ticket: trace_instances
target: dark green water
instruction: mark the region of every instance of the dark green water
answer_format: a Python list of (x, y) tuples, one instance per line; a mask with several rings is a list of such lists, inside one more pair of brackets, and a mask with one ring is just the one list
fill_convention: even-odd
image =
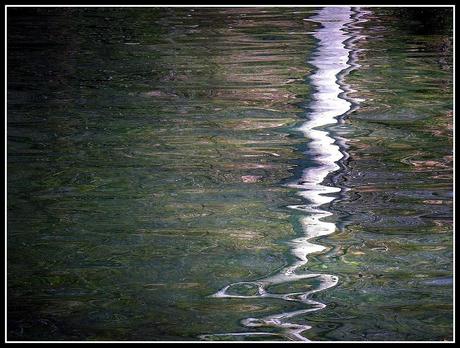
[[(202, 335), (255, 331), (242, 325), (240, 320), (305, 309), (305, 304), (264, 298), (214, 298), (209, 296), (230, 283), (262, 279), (295, 262), (289, 242), (303, 234), (299, 219), (307, 214), (288, 207), (305, 203), (297, 189), (286, 185), (315, 163), (307, 152), (309, 140), (297, 128), (308, 119), (315, 90), (309, 79), (316, 69), (308, 62), (319, 46), (313, 35), (321, 26), (307, 19), (317, 12), (316, 8), (169, 8), (157, 9), (8, 8), (7, 243), (8, 336), (9, 340), (199, 340)], [(363, 340), (451, 340), (453, 335), (452, 284), (452, 36), (448, 22), (424, 27), (411, 14), (372, 7), (356, 30), (364, 38), (355, 42), (357, 68), (344, 78), (353, 90), (347, 97), (359, 101), (359, 108), (349, 114), (340, 125), (327, 128), (333, 138), (343, 137), (343, 149), (349, 156), (323, 184), (343, 189), (324, 209), (332, 214), (326, 219), (338, 226), (334, 233), (315, 240), (327, 250), (308, 257), (308, 271), (337, 275), (337, 285), (311, 296), (327, 306), (323, 309), (295, 317), (294, 322), (312, 327), (302, 334), (312, 341)], [(313, 287), (312, 281), (279, 285), (276, 293)], [(250, 339), (287, 339), (281, 336), (254, 336)]]

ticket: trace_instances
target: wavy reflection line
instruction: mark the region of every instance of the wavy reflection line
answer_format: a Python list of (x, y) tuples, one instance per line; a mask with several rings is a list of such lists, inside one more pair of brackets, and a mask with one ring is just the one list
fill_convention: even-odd
[[(200, 335), (201, 339), (209, 340), (221, 336), (279, 336), (289, 340), (300, 341), (309, 341), (302, 333), (312, 327), (308, 325), (290, 322), (292, 318), (323, 309), (326, 305), (310, 298), (313, 294), (333, 287), (338, 284), (338, 277), (332, 274), (312, 273), (306, 270), (300, 273), (299, 269), (307, 264), (309, 254), (325, 252), (326, 247), (312, 242), (315, 238), (336, 232), (336, 224), (322, 220), (333, 214), (321, 208), (324, 204), (331, 203), (342, 189), (338, 187), (323, 185), (326, 177), (340, 168), (338, 164), (346, 155), (342, 144), (325, 126), (338, 124), (338, 118), (354, 110), (356, 103), (346, 94), (353, 90), (343, 82), (344, 76), (359, 66), (356, 62), (356, 55), (353, 51), (353, 42), (360, 38), (353, 32), (357, 23), (362, 21), (359, 9), (348, 7), (328, 7), (320, 10), (308, 20), (320, 23), (321, 27), (313, 34), (318, 41), (318, 48), (310, 64), (316, 67), (315, 73), (309, 78), (315, 90), (310, 107), (309, 119), (298, 128), (309, 141), (307, 154), (312, 158), (315, 165), (305, 169), (299, 179), (286, 186), (299, 189), (298, 194), (303, 197), (307, 204), (288, 207), (307, 213), (299, 219), (304, 235), (289, 242), (292, 254), (296, 257), (296, 261), (276, 274), (256, 281), (246, 281), (229, 284), (211, 296), (215, 298), (238, 298), (242, 299), (273, 298), (293, 302), (299, 302), (308, 306), (303, 309), (270, 315), (260, 318), (246, 318), (240, 322), (247, 328), (268, 328), (275, 329), (279, 332), (262, 332), (256, 331), (210, 334)], [(290, 283), (311, 278), (317, 285), (307, 291), (283, 293), (271, 293), (268, 288), (281, 284)]]

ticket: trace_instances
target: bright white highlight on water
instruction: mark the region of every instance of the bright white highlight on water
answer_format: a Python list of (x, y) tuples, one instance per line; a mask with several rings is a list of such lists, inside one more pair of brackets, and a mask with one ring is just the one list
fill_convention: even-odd
[[(337, 118), (352, 110), (352, 103), (338, 96), (345, 91), (350, 90), (341, 80), (342, 76), (358, 66), (355, 62), (352, 50), (345, 42), (356, 40), (358, 36), (344, 30), (360, 20), (360, 11), (349, 7), (325, 7), (308, 20), (318, 22), (322, 25), (313, 35), (319, 42), (319, 47), (310, 63), (317, 69), (311, 77), (311, 83), (315, 90), (310, 107), (311, 111), (308, 115), (308, 120), (299, 128), (309, 140), (307, 156), (314, 160), (314, 166), (305, 169), (299, 179), (287, 186), (299, 189), (299, 195), (303, 197), (308, 204), (289, 207), (307, 213), (299, 220), (305, 235), (289, 242), (292, 254), (296, 257), (296, 261), (276, 274), (256, 281), (232, 283), (211, 296), (218, 298), (274, 298), (303, 303), (306, 309), (270, 315), (262, 318), (246, 318), (241, 323), (248, 328), (263, 327), (275, 328), (277, 332), (245, 332), (202, 335), (202, 339), (211, 339), (216, 336), (250, 336), (255, 335), (280, 336), (290, 340), (301, 341), (309, 341), (301, 334), (312, 327), (306, 324), (290, 323), (288, 319), (322, 309), (327, 306), (310, 298), (312, 294), (335, 286), (338, 282), (338, 277), (330, 274), (310, 273), (306, 270), (300, 271), (300, 267), (307, 265), (309, 254), (325, 252), (326, 247), (310, 241), (314, 238), (335, 233), (336, 227), (334, 223), (322, 221), (333, 213), (321, 209), (322, 205), (332, 202), (335, 198), (331, 195), (342, 190), (338, 187), (326, 186), (322, 184), (328, 175), (340, 168), (337, 163), (344, 156), (341, 149), (325, 126), (337, 124)], [(315, 285), (310, 290), (290, 293), (270, 293), (267, 289), (275, 285), (297, 281), (311, 278)], [(237, 294), (240, 288), (252, 289), (253, 295)]]

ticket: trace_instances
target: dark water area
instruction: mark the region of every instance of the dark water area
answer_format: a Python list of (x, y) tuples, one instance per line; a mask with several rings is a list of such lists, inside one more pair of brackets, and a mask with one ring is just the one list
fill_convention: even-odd
[[(290, 8), (8, 8), (7, 27), (7, 336), (9, 340), (130, 341), (258, 340), (361, 341), (434, 341), (453, 340), (453, 92), (452, 33), (449, 21), (420, 21), (426, 13), (377, 8), (331, 10), (309, 7)], [(435, 8), (429, 18), (449, 18), (449, 9)]]

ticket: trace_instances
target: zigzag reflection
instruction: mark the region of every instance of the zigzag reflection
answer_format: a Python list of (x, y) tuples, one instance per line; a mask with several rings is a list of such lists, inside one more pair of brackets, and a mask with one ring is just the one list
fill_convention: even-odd
[[(326, 247), (312, 242), (315, 238), (335, 233), (336, 227), (334, 223), (323, 221), (333, 214), (321, 208), (325, 204), (331, 203), (342, 188), (322, 185), (328, 175), (340, 168), (337, 162), (344, 158), (343, 150), (332, 135), (324, 126), (338, 123), (338, 117), (349, 113), (357, 105), (348, 98), (343, 98), (350, 89), (343, 83), (343, 77), (358, 66), (351, 46), (359, 36), (353, 33), (356, 23), (362, 22), (360, 10), (346, 7), (320, 9), (317, 14), (309, 19), (322, 25), (313, 35), (319, 40), (319, 48), (310, 63), (317, 69), (311, 77), (311, 83), (315, 89), (308, 119), (299, 129), (309, 141), (307, 155), (314, 160), (315, 165), (304, 170), (300, 179), (287, 185), (300, 190), (298, 194), (304, 198), (307, 204), (288, 207), (307, 213), (299, 220), (305, 235), (289, 242), (292, 254), (296, 256), (296, 261), (276, 274), (256, 281), (234, 283), (226, 286), (211, 296), (218, 298), (241, 298), (245, 299), (272, 298), (305, 304), (307, 308), (267, 316), (260, 318), (245, 318), (241, 323), (248, 328), (273, 328), (276, 332), (245, 332), (202, 335), (202, 339), (211, 340), (217, 336), (233, 336), (237, 338), (244, 336), (279, 336), (288, 340), (309, 341), (301, 334), (312, 327), (307, 324), (292, 323), (290, 319), (323, 309), (326, 305), (310, 298), (313, 294), (333, 287), (338, 284), (338, 277), (332, 274), (312, 273), (299, 269), (307, 264), (309, 255), (325, 252)], [(308, 279), (316, 285), (307, 291), (284, 293), (270, 293), (270, 288), (276, 285), (295, 282)], [(251, 296), (243, 293), (251, 289)]]

